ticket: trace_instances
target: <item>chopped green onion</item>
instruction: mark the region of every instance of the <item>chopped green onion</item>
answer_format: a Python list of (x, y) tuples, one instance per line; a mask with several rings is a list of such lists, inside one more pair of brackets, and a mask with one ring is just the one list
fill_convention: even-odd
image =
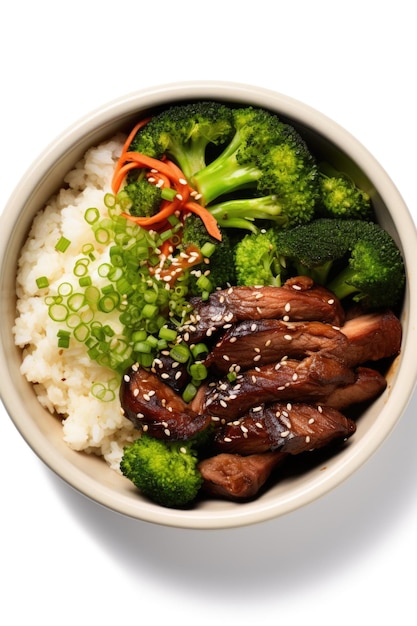
[(100, 214), (98, 209), (94, 207), (90, 208), (89, 208), (85, 211), (84, 216), (85, 221), (91, 225), (97, 222), (100, 218)]
[(203, 363), (192, 363), (194, 364), (190, 365), (189, 372), (191, 376), (194, 381), (201, 381), (206, 379), (208, 374), (208, 371), (206, 367)]
[(155, 317), (155, 316), (158, 312), (158, 306), (148, 303), (146, 303), (142, 310), (142, 314), (144, 318), (151, 319)]
[(197, 387), (192, 383), (188, 383), (183, 392), (182, 395), (183, 400), (187, 403), (191, 401), (195, 396), (197, 392)]
[(190, 347), (194, 360), (201, 360), (205, 358), (208, 355), (209, 351), (208, 347), (203, 343), (198, 343)]
[(215, 244), (210, 242), (206, 242), (201, 248), (201, 252), (204, 257), (209, 258), (214, 252), (216, 248)]
[(174, 200), (177, 194), (176, 190), (172, 188), (162, 188), (161, 191), (161, 197), (165, 200), (171, 201)]
[(160, 339), (165, 340), (169, 342), (175, 341), (175, 338), (176, 340), (178, 334), (176, 330), (169, 328), (165, 326), (162, 326), (159, 331), (158, 335)]
[(36, 279), (36, 281), (37, 287), (40, 289), (47, 288), (49, 285), (49, 281), (47, 277), (45, 276), (43, 276)]
[(190, 357), (190, 351), (188, 347), (185, 343), (181, 343), (174, 346), (170, 351), (170, 355), (173, 360), (180, 363), (186, 363)]
[(90, 276), (83, 276), (79, 278), (79, 286), (82, 287), (87, 287), (92, 285), (92, 280)]
[(55, 246), (55, 250), (59, 252), (64, 252), (67, 250), (71, 243), (71, 241), (65, 237), (62, 236), (58, 241)]
[(65, 321), (67, 319), (68, 315), (68, 310), (66, 306), (62, 304), (53, 303), (53, 304), (49, 306), (49, 310), (48, 310), (50, 318), (54, 321), (59, 322)]

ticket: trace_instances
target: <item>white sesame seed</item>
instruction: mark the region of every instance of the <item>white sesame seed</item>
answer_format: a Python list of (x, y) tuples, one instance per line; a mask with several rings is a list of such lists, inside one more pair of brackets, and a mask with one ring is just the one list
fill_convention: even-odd
[(171, 434), (169, 429), (167, 427), (165, 430), (164, 428), (164, 432), (167, 437), (171, 436), (169, 435)]
[(284, 334), (284, 339), (288, 341), (291, 341), (292, 340), (292, 336), (288, 334), (286, 334), (285, 336)]
[(232, 440), (232, 439), (228, 437), (224, 437), (224, 442), (228, 443), (233, 441)]
[(305, 438), (305, 442), (308, 443), (310, 443), (311, 439), (310, 436), (307, 435)]
[(130, 383), (130, 376), (127, 374), (125, 374), (123, 378), (124, 378), (124, 381), (128, 383), (129, 381)]
[(220, 404), (223, 408), (227, 408), (227, 404), (225, 400), (220, 400)]
[(314, 418), (310, 418), (308, 421), (309, 426), (310, 425), (314, 424), (315, 420)]
[(133, 396), (136, 397), (138, 396), (140, 392), (138, 388), (135, 388), (133, 391)]
[(285, 305), (284, 309), (287, 313), (291, 310), (291, 306), (290, 302), (287, 302)]
[(261, 354), (257, 354), (253, 359), (253, 361), (257, 362), (258, 361), (262, 358), (262, 355)]
[(291, 433), (287, 430), (286, 431), (282, 431), (280, 434), (281, 437), (284, 438), (289, 437), (287, 436)]

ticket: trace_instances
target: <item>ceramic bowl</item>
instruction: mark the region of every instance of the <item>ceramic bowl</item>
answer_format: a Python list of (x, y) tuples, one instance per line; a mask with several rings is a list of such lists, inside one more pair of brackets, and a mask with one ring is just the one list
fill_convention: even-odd
[(15, 314), (15, 276), (18, 256), (35, 214), (61, 185), (64, 176), (88, 149), (121, 130), (129, 129), (138, 117), (158, 107), (194, 99), (212, 99), (264, 107), (276, 112), (299, 129), (318, 155), (332, 162), (350, 174), (356, 182), (370, 191), (379, 223), (390, 232), (402, 250), (408, 277), (417, 260), (417, 237), (411, 216), (391, 179), (367, 149), (343, 128), (316, 110), (287, 96), (255, 86), (214, 82), (190, 82), (157, 86), (127, 95), (107, 104), (80, 120), (49, 145), (24, 176), (2, 212), (0, 230), (1, 295), (0, 304), (0, 394), (5, 407), (18, 430), (31, 448), (48, 467), (85, 496), (119, 513), (142, 520), (169, 526), (198, 529), (230, 528), (257, 523), (286, 514), (317, 499), (338, 486), (371, 457), (390, 433), (402, 415), (415, 387), (417, 368), (415, 349), (417, 342), (417, 282), (408, 280), (401, 317), (403, 328), (403, 343), (400, 356), (394, 361), (387, 374), (388, 385), (385, 393), (367, 409), (358, 422), (357, 432), (339, 453), (293, 476), (288, 475), (252, 502), (240, 503), (218, 500), (206, 500), (195, 508), (186, 511), (163, 508), (144, 499), (127, 481), (98, 458), (73, 451), (63, 442), (60, 422), (43, 409), (37, 400), (32, 387), (20, 373), (21, 354), (14, 344), (12, 330)]

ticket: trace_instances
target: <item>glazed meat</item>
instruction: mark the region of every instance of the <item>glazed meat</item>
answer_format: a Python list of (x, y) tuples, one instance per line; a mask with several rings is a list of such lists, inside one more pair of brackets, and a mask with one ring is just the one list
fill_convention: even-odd
[(276, 364), (271, 364), (246, 371), (238, 375), (236, 382), (230, 382), (226, 377), (208, 388), (205, 399), (204, 409), (212, 415), (226, 420), (231, 421), (243, 415), (253, 407), (270, 402), (286, 402), (290, 401), (307, 402), (321, 402), (334, 391), (337, 387), (352, 384), (355, 379), (354, 371), (345, 365), (340, 360), (317, 353), (300, 361), (289, 359), (283, 360)]
[(343, 356), (346, 363), (352, 366), (358, 365), (370, 361), (376, 361), (397, 355), (400, 351), (402, 336), (402, 329), (400, 321), (392, 311), (387, 310), (382, 312), (375, 312), (359, 315), (348, 320), (343, 326), (341, 330), (348, 340), (347, 348)]
[(267, 453), (244, 456), (237, 454), (221, 454), (205, 459), (199, 463), (198, 467), (203, 477), (203, 489), (208, 493), (215, 496), (235, 500), (242, 500), (251, 498), (257, 495), (259, 491), (268, 479), (275, 468), (281, 464), (286, 457), (286, 453), (278, 452)]
[(216, 433), (215, 442), (216, 448), (221, 452), (245, 454), (252, 454), (279, 449), (289, 454), (296, 454), (323, 447), (336, 440), (344, 440), (351, 436), (356, 430), (356, 423), (335, 409), (325, 406), (300, 403), (275, 403), (265, 406), (257, 407), (240, 419), (226, 424)]
[(223, 334), (206, 359), (204, 363), (220, 373), (225, 373), (230, 370), (234, 370), (238, 365), (239, 371), (279, 361), (285, 356), (294, 359), (300, 359), (319, 351), (325, 354), (330, 354), (342, 358), (348, 347), (348, 339), (341, 331), (329, 324), (317, 321), (286, 322), (282, 320), (272, 319), (264, 319), (257, 321), (244, 321), (235, 324)]
[(120, 396), (121, 406), (125, 416), (132, 421), (136, 428), (141, 429), (154, 437), (162, 439), (179, 440), (188, 439), (207, 427), (210, 422), (210, 417), (196, 412), (191, 405), (184, 402), (181, 397), (168, 385), (163, 383), (161, 379), (153, 373), (141, 367), (133, 366), (126, 373), (123, 378), (120, 389)]
[(213, 292), (207, 301), (195, 298), (192, 302), (194, 313), (190, 324), (184, 329), (188, 334), (191, 342), (200, 341), (232, 323), (245, 320), (258, 320), (262, 319), (281, 318), (288, 321), (317, 320), (340, 326), (344, 320), (344, 312), (340, 303), (330, 291), (314, 284), (312, 280), (304, 276), (290, 279), (281, 287), (268, 286), (260, 287), (233, 287), (229, 289)]
[(386, 379), (381, 373), (374, 369), (360, 366), (355, 371), (355, 379), (353, 383), (336, 388), (326, 399), (326, 404), (331, 407), (335, 408), (339, 410), (343, 410), (353, 405), (365, 403), (375, 399), (384, 391), (387, 385)]

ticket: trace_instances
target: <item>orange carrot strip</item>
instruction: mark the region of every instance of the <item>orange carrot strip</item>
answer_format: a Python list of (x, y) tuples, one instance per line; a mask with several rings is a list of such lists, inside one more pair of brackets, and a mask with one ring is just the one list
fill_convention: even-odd
[[(125, 141), (122, 148), (121, 154), (116, 165), (113, 177), (113, 181), (118, 174), (119, 170), (122, 166), (124, 162), (125, 158), (124, 157), (130, 146), (130, 145), (138, 131), (149, 122), (151, 118), (150, 117), (142, 119), (138, 122), (130, 132)], [(114, 191), (115, 186), (113, 183), (112, 186), (114, 193), (118, 192), (118, 188)]]
[(151, 226), (160, 222), (166, 219), (172, 215), (179, 207), (179, 201), (174, 201), (168, 202), (163, 207), (158, 213), (154, 215), (149, 217), (133, 216), (129, 214), (125, 213), (121, 213), (122, 216), (134, 222), (139, 225), (144, 227)]
[(196, 202), (188, 201), (183, 206), (184, 209), (189, 211), (199, 216), (203, 222), (208, 232), (211, 236), (219, 241), (222, 241), (222, 236), (218, 226), (217, 221), (210, 211), (201, 205)]

